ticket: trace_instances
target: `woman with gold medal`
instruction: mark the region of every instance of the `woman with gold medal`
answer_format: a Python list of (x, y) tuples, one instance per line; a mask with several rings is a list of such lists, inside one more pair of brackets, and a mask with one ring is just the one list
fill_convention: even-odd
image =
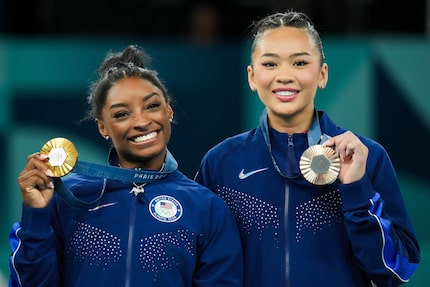
[[(93, 165), (79, 161), (76, 148), (68, 139), (56, 138), (47, 142), (40, 151), (29, 156), (27, 162), (18, 179), (23, 201), (21, 221), (15, 224), (10, 234), (10, 240), (13, 252), (10, 258), (11, 273), (9, 286), (77, 286), (122, 286), (126, 287), (149, 286), (159, 287), (173, 286), (202, 287), (225, 286), (242, 286), (242, 257), (239, 233), (232, 214), (223, 200), (209, 190), (183, 175), (177, 168), (177, 163), (167, 148), (171, 133), (173, 110), (165, 87), (155, 71), (148, 69), (144, 52), (138, 46), (130, 46), (118, 53), (109, 52), (99, 68), (99, 79), (93, 83), (88, 100), (90, 107), (88, 118), (95, 120), (99, 132), (106, 140), (110, 140), (113, 146), (109, 154), (109, 166)], [(59, 178), (70, 172), (67, 177)]]
[(195, 179), (221, 196), (232, 209), (240, 229), (244, 253), (244, 287), (266, 286), (277, 287), (343, 286), (396, 286), (409, 281), (420, 260), (419, 247), (406, 207), (401, 195), (394, 168), (384, 148), (378, 143), (337, 126), (325, 112), (316, 110), (314, 100), (318, 89), (324, 89), (328, 82), (328, 69), (320, 37), (307, 15), (293, 11), (269, 15), (254, 23), (251, 48), (251, 62), (247, 69), (249, 86), (259, 97), (265, 108), (262, 113), (258, 127), (227, 139), (210, 149), (204, 157)]

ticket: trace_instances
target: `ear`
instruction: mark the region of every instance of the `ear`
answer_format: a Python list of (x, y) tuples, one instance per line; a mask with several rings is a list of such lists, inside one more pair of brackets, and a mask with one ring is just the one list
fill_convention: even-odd
[(172, 121), (174, 117), (174, 112), (169, 102), (168, 105), (167, 110), (168, 116), (170, 121)]
[(328, 80), (328, 65), (325, 63), (324, 62), (322, 68), (321, 66), (320, 74), (320, 78), (318, 83), (318, 87), (323, 89), (324, 88), (326, 87)]
[(253, 67), (250, 65), (247, 66), (248, 82), (249, 86), (252, 91), (256, 91), (256, 86), (254, 80), (254, 76)]
[(103, 121), (97, 118), (96, 117), (95, 121), (97, 125), (98, 129), (99, 132), (102, 137), (105, 138), (108, 136), (108, 133), (106, 129)]

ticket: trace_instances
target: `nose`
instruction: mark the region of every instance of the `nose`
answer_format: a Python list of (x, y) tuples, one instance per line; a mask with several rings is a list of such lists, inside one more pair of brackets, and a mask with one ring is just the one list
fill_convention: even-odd
[(139, 130), (143, 130), (149, 127), (152, 122), (152, 121), (148, 114), (143, 111), (135, 114), (133, 125), (134, 123), (134, 128)]
[(279, 66), (278, 72), (276, 77), (276, 81), (280, 83), (286, 84), (291, 82), (294, 81), (294, 77), (293, 75), (292, 68), (286, 64), (284, 64)]

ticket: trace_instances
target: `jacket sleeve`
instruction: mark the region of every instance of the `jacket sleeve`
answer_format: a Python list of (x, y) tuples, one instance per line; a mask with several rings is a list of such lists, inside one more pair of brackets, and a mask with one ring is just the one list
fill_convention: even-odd
[(57, 257), (55, 245), (54, 232), (50, 224), (50, 208), (36, 209), (23, 205), (22, 221), (14, 224), (10, 233), (9, 240), (12, 249), (12, 253), (9, 259), (10, 274), (9, 283), (9, 287), (30, 286), (58, 286), (58, 278)]
[(220, 287), (241, 287), (243, 283), (243, 263), (242, 250), (238, 228), (234, 218), (230, 210), (221, 198), (216, 197), (212, 205), (208, 207), (211, 213), (210, 220), (207, 224), (208, 231), (201, 239), (201, 244), (199, 244), (197, 268), (193, 281), (193, 286), (198, 287), (211, 287), (215, 286)]
[(215, 190), (214, 187), (210, 181), (209, 183), (210, 175), (210, 171), (209, 167), (207, 153), (202, 160), (201, 162), (198, 170), (194, 177), (194, 180), (200, 184), (207, 187), (211, 190)]
[(388, 154), (380, 145), (376, 144), (369, 148), (369, 154), (366, 174), (360, 181), (340, 186), (346, 228), (358, 263), (371, 280), (378, 286), (397, 286), (409, 281), (418, 266), (420, 259), (419, 245), (397, 181), (397, 177)]

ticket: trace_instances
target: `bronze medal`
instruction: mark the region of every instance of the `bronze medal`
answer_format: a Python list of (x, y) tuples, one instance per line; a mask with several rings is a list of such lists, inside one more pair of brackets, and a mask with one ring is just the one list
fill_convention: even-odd
[(300, 168), (302, 173), (306, 180), (313, 184), (318, 185), (324, 185), (333, 183), (336, 179), (338, 175), (340, 168), (340, 160), (338, 156), (335, 151), (331, 148), (326, 146), (320, 145), (313, 145), (306, 150), (301, 157), (300, 162)]
[(43, 145), (40, 152), (48, 156), (48, 164), (55, 177), (61, 177), (71, 172), (75, 166), (78, 159), (78, 154), (77, 150), (72, 142), (65, 138), (58, 137), (60, 138), (53, 138)]

